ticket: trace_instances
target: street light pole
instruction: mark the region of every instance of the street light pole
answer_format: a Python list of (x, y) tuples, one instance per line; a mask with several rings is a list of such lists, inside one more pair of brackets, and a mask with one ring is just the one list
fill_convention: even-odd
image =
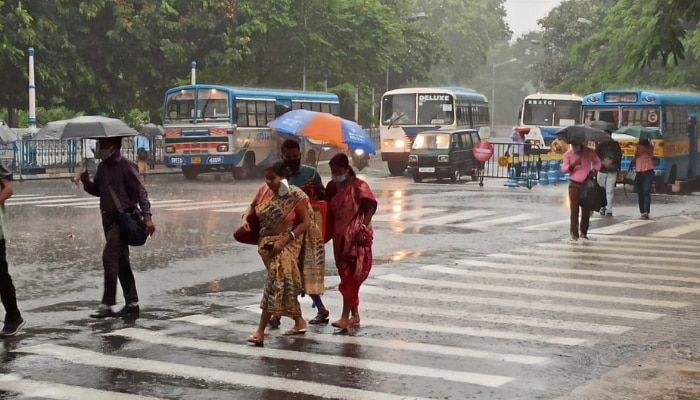
[(492, 63), (492, 85), (491, 108), (492, 112), (491, 121), (491, 127), (493, 127), (495, 123), (496, 108), (495, 104), (495, 71), (497, 67), (510, 63), (517, 61), (517, 58), (512, 58), (512, 59), (498, 63)]

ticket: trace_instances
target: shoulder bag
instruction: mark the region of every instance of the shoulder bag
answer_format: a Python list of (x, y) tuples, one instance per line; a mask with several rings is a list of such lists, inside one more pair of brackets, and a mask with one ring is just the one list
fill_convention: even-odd
[(140, 246), (144, 245), (149, 235), (147, 230), (146, 230), (144, 217), (137, 205), (132, 212), (127, 212), (122, 209), (120, 202), (113, 188), (110, 185), (109, 189), (114, 203), (118, 210), (118, 215), (117, 222), (119, 226), (120, 236), (122, 240), (131, 246)]

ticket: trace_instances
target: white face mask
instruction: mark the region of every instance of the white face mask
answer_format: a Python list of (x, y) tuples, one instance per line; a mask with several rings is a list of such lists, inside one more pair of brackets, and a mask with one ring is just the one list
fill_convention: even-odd
[(280, 184), (277, 195), (281, 196), (285, 196), (290, 193), (290, 188), (287, 179), (281, 179)]

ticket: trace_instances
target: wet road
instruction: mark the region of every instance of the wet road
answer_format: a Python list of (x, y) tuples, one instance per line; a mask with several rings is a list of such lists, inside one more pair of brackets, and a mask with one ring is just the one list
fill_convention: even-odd
[[(638, 220), (635, 196), (618, 190), (613, 218), (592, 217), (591, 242), (568, 244), (568, 213), (565, 207), (565, 184), (528, 189), (503, 187), (503, 180), (487, 181), (485, 187), (466, 181), (457, 184), (429, 181), (417, 185), (408, 177), (390, 177), (383, 164), (375, 160), (364, 175), (381, 204), (375, 219), (375, 266), (361, 293), (362, 328), (341, 334), (329, 326), (311, 327), (307, 334), (287, 338), (280, 334), (292, 324), (288, 319), (279, 331), (269, 331), (263, 348), (249, 347), (244, 340), (255, 329), (264, 271), (255, 248), (233, 242), (231, 235), (260, 182), (238, 182), (206, 176), (189, 183), (179, 175), (155, 175), (150, 190), (158, 232), (143, 248), (132, 248), (142, 311), (138, 321), (88, 319), (101, 295), (101, 234), (97, 201), (65, 181), (17, 182), (14, 197), (8, 202), (9, 258), (28, 328), (20, 337), (4, 339), (0, 380), (0, 399), (323, 399), (456, 399), (653, 398), (654, 363), (668, 365), (671, 351), (678, 366), (696, 353), (700, 295), (700, 227), (696, 196), (653, 196), (651, 221)], [(329, 246), (326, 301), (333, 319), (338, 317), (341, 302)], [(644, 359), (643, 377), (612, 388), (606, 378), (640, 363)], [(696, 393), (664, 374), (667, 394), (681, 387), (690, 397)], [(697, 381), (700, 371), (688, 365), (683, 376)], [(315, 314), (307, 297), (301, 300), (306, 318)], [(328, 167), (320, 167), (326, 181), (329, 175)], [(612, 397), (596, 396), (603, 389)]]

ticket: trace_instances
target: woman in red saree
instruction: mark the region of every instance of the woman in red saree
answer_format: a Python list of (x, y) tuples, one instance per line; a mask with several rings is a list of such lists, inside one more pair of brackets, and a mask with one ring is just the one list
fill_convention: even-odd
[(246, 218), (254, 209), (260, 222), (259, 247), (258, 251), (267, 269), (267, 278), (260, 306), (262, 311), (257, 331), (246, 340), (258, 346), (262, 346), (264, 341), (264, 331), (272, 315), (286, 316), (293, 319), (295, 323), (293, 328), (285, 332), (284, 335), (304, 334), (308, 325), (303, 318), (300, 305), (297, 298), (304, 290), (303, 270), (300, 266), (300, 261), (304, 265), (323, 265), (325, 258), (323, 242), (320, 230), (312, 221), (308, 196), (299, 188), (287, 185), (286, 178), (289, 170), (283, 163), (279, 162), (267, 168), (265, 172), (266, 182), (258, 191), (253, 201), (242, 217), (241, 227), (246, 230), (251, 230)]
[(331, 169), (332, 179), (328, 184), (326, 190), (326, 197), (328, 204), (328, 224), (332, 237), (335, 262), (341, 279), (339, 289), (343, 297), (343, 309), (340, 319), (331, 324), (341, 330), (360, 326), (359, 301), (359, 292), (360, 286), (368, 277), (372, 264), (372, 251), (373, 231), (371, 220), (377, 208), (377, 202), (372, 192), (366, 182), (356, 177), (355, 173), (349, 164), (348, 157), (341, 152), (330, 159), (329, 165)]

